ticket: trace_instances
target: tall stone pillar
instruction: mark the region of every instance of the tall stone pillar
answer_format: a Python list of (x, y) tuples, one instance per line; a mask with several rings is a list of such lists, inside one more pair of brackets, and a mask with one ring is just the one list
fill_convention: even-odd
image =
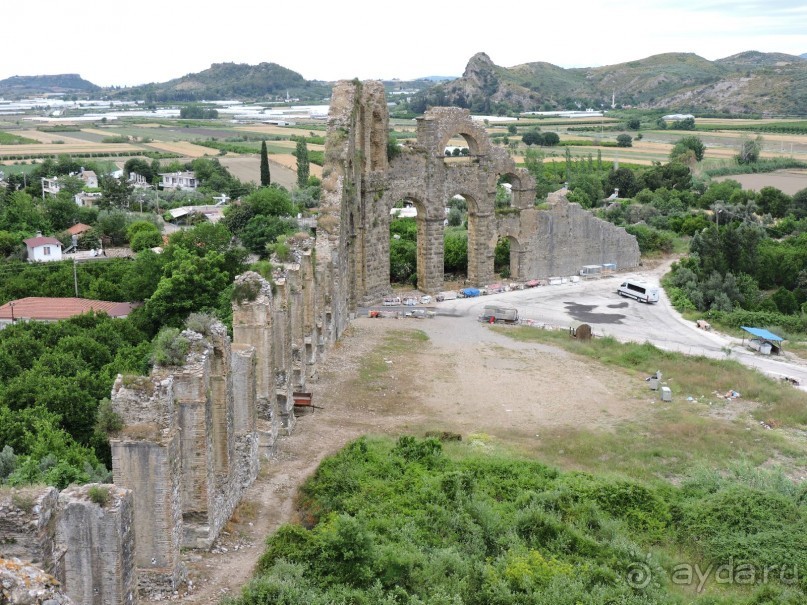
[(299, 265), (288, 270), (287, 278), (291, 332), (291, 385), (292, 391), (306, 391), (307, 367), (304, 337), (304, 321), (305, 317), (304, 300), (302, 289), (302, 270)]
[(68, 488), (59, 494), (59, 514), (56, 536), (57, 546), (64, 554), (60, 579), (68, 596), (76, 602), (85, 605), (131, 605), (137, 601), (137, 577), (135, 561), (134, 502), (132, 491), (112, 485), (91, 484)]
[(256, 369), (256, 390), (258, 417), (271, 422), (275, 396), (273, 336), (274, 315), (273, 310), (273, 295), (270, 283), (254, 272), (247, 272), (235, 278), (235, 299), (233, 303), (233, 342), (250, 345), (255, 348)]
[(113, 410), (121, 416), (125, 426), (115, 438), (109, 439), (112, 452), (114, 484), (132, 490), (134, 500), (135, 518), (134, 528), (136, 548), (135, 562), (138, 569), (140, 586), (145, 589), (173, 590), (184, 580), (186, 572), (179, 557), (183, 534), (181, 470), (182, 466), (180, 435), (176, 421), (173, 377), (169, 375), (162, 379), (158, 377), (118, 377), (112, 391)]
[(427, 293), (435, 293), (441, 290), (443, 286), (444, 270), (444, 243), (443, 239), (444, 217), (438, 218), (424, 218), (418, 220), (418, 289)]
[(231, 470), (231, 461), (234, 455), (234, 440), (233, 423), (234, 405), (232, 388), (231, 363), (232, 359), (231, 344), (226, 327), (217, 321), (211, 328), (209, 339), (213, 347), (210, 371), (211, 403), (211, 425), (213, 452), (213, 467), (216, 478), (216, 485), (219, 490), (225, 485)]
[(292, 394), (292, 314), (290, 310), (291, 300), (291, 287), (288, 279), (278, 279), (276, 283), (277, 294), (275, 299), (274, 312), (273, 348), (274, 354), (275, 394), (280, 429), (288, 435), (292, 432), (295, 422)]
[(494, 256), (493, 251), (496, 245), (496, 237), (493, 213), (483, 214), (469, 212), (468, 219), (468, 281), (474, 285), (482, 285), (490, 283), (494, 280)]
[(231, 360), (233, 411), (233, 430), (235, 445), (235, 456), (234, 465), (237, 470), (236, 480), (244, 489), (256, 479), (259, 468), (259, 440), (257, 432), (256, 399), (256, 358), (254, 346), (236, 343), (231, 346)]
[(314, 376), (316, 372), (315, 368), (319, 353), (319, 335), (317, 297), (317, 285), (316, 274), (311, 249), (303, 252), (301, 260), (301, 284), (303, 296), (303, 329), (305, 350), (304, 355), (304, 362), (309, 365), (308, 376)]

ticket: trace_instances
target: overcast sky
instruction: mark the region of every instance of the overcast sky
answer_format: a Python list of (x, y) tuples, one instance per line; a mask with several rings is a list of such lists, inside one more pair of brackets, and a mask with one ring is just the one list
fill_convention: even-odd
[(803, 0), (603, 0), (481, 2), (474, 0), (411, 0), (393, 3), (382, 0), (308, 0), (285, 2), (253, 0), (151, 0), (121, 1), (7, 0), (2, 6), (3, 25), (0, 29), (0, 79), (15, 75), (75, 73), (100, 86), (161, 82), (205, 69), (215, 62), (259, 63), (272, 61), (302, 74), (307, 79), (397, 78), (406, 79), (432, 75), (461, 75), (470, 56), (484, 50), (496, 64), (508, 67), (529, 62), (545, 61), (564, 67), (600, 66), (634, 60), (665, 52), (693, 52), (711, 61), (747, 50), (807, 54), (807, 3)]

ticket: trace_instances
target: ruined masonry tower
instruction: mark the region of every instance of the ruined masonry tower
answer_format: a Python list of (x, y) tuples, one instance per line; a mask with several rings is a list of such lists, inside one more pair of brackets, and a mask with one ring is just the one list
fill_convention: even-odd
[[(500, 237), (510, 238), (512, 276), (521, 280), (573, 273), (582, 265), (612, 262), (623, 268), (638, 265), (639, 253), (635, 238), (557, 196), (550, 196), (546, 211), (534, 208), (535, 182), (503, 149), (492, 146), (484, 130), (461, 108), (434, 108), (417, 121), (417, 140), (388, 160), (388, 112), (382, 83), (340, 81), (334, 88), (327, 132), (322, 199), (314, 235), (291, 238), (294, 259), (272, 283), (252, 271), (235, 278), (232, 341), (218, 321), (182, 333), (191, 345), (180, 365), (154, 368), (148, 376), (118, 376), (112, 391), (113, 407), (125, 424), (111, 439), (114, 485), (73, 487), (60, 492), (52, 488), (32, 488), (0, 496), (0, 558), (17, 558), (51, 573), (74, 603), (93, 605), (136, 604), (139, 593), (171, 592), (185, 580), (182, 548), (210, 548), (258, 472), (261, 458), (273, 455), (281, 437), (295, 429), (293, 394), (317, 378), (317, 366), (359, 305), (377, 300), (389, 291), (390, 208), (404, 199), (418, 208), (418, 286), (427, 293), (441, 289), (443, 281), (443, 233), (447, 201), (456, 194), (465, 197), (468, 207), (468, 270), (470, 282), (483, 285), (493, 279), (493, 251)], [(512, 185), (511, 207), (504, 213), (493, 209), (497, 185), (502, 178)], [(455, 136), (465, 140), (470, 156), (446, 159), (443, 149)]]
[[(351, 307), (376, 301), (389, 291), (390, 210), (401, 201), (411, 202), (417, 210), (418, 236), (418, 289), (435, 293), (443, 287), (443, 237), (448, 201), (459, 194), (468, 202), (468, 281), (479, 286), (494, 281), (494, 250), (500, 238), (510, 239), (512, 278), (520, 280), (574, 274), (585, 264), (615, 263), (620, 269), (639, 265), (639, 250), (635, 238), (622, 229), (599, 219), (559, 195), (551, 195), (546, 210), (535, 209), (535, 181), (526, 170), (518, 168), (505, 149), (492, 145), (483, 127), (464, 109), (441, 107), (431, 109), (416, 121), (416, 141), (403, 147), (390, 161), (387, 153), (389, 117), (383, 85), (379, 82), (339, 82), (333, 90), (322, 187), (335, 199), (341, 199), (342, 236), (347, 254), (342, 270), (349, 281), (349, 303)], [(511, 206), (504, 211), (495, 211), (496, 187), (501, 180), (511, 184)], [(451, 139), (462, 138), (471, 153), (466, 157), (445, 157), (445, 149)]]

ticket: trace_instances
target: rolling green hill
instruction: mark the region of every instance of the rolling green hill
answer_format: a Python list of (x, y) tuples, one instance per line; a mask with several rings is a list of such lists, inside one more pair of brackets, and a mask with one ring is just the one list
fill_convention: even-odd
[(78, 74), (58, 74), (54, 75), (16, 76), (0, 80), (0, 96), (13, 98), (29, 95), (65, 93), (63, 94), (78, 93), (88, 93), (100, 90), (98, 86), (84, 79)]
[(306, 80), (298, 73), (274, 63), (262, 63), (255, 65), (228, 63), (216, 63), (206, 70), (198, 73), (194, 73), (163, 83), (155, 83), (113, 91), (114, 96), (161, 102), (170, 101), (189, 101), (227, 99), (282, 100), (288, 96), (305, 100), (321, 100), (330, 95), (330, 86), (322, 82)]
[(667, 53), (621, 64), (599, 67), (566, 69), (544, 62), (529, 63), (509, 68), (497, 66), (485, 53), (478, 53), (471, 58), (462, 77), (422, 92), (412, 101), (413, 110), (420, 111), (431, 105), (458, 105), (476, 112), (507, 113), (526, 111), (610, 107), (612, 95), (618, 105), (635, 107), (693, 111), (706, 110), (715, 112), (793, 114), (803, 113), (807, 107), (807, 61), (793, 55), (749, 51), (712, 62), (691, 53)]

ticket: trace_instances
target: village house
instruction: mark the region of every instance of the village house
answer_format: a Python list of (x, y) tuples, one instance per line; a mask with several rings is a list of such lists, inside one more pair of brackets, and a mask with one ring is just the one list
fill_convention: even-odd
[(164, 173), (160, 173), (161, 181), (159, 186), (163, 189), (196, 190), (198, 186), (198, 181), (193, 171), (186, 171), (184, 172)]
[(39, 262), (62, 261), (62, 245), (60, 241), (52, 237), (42, 236), (41, 232), (37, 232), (37, 237), (26, 239), (24, 242), (27, 248), (28, 262)]

